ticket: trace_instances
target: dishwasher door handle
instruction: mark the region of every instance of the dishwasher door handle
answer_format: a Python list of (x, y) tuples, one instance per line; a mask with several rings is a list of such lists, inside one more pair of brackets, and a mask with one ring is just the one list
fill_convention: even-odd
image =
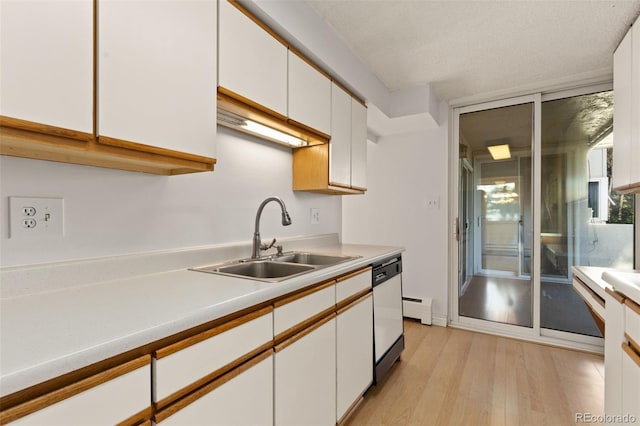
[(382, 273), (378, 273), (375, 277), (375, 280), (376, 282), (380, 280), (385, 278), (386, 276), (386, 272), (380, 272)]

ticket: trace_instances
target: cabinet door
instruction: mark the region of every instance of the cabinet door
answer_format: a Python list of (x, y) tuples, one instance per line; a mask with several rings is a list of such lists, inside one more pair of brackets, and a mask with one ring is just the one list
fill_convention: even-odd
[(629, 349), (623, 352), (622, 367), (622, 409), (621, 413), (624, 415), (634, 416), (636, 419), (640, 419), (640, 356), (633, 349)]
[(367, 165), (367, 108), (356, 100), (352, 98), (352, 118), (351, 141), (351, 185), (353, 188), (366, 189)]
[(632, 68), (631, 97), (632, 101), (631, 110), (631, 121), (632, 125), (631, 132), (631, 151), (629, 156), (630, 166), (630, 183), (635, 184), (640, 183), (640, 167), (637, 166), (640, 162), (640, 16), (636, 21), (632, 28)]
[(188, 1), (173, 0), (163, 1), (131, 1), (99, 0), (99, 61), (98, 135), (180, 152), (210, 157), (215, 155), (216, 117), (216, 17), (216, 0)]
[(614, 54), (614, 138), (613, 161), (613, 188), (626, 186), (630, 183), (631, 173), (632, 120), (632, 31), (629, 31), (617, 49)]
[(226, 0), (219, 0), (220, 15), (219, 24), (219, 68), (218, 85), (244, 97), (283, 116), (287, 115), (287, 47), (276, 39)]
[(360, 398), (373, 381), (373, 297), (369, 295), (337, 313), (337, 345), (336, 349), (337, 369), (337, 420), (341, 419), (352, 405)]
[[(201, 392), (197, 391), (196, 394), (199, 398), (165, 418), (161, 412), (158, 424), (165, 426), (177, 425), (184, 426), (191, 425), (195, 426), (208, 425), (214, 426), (255, 425), (273, 425), (273, 354), (268, 352), (268, 356), (244, 371), (231, 371), (227, 377), (222, 377), (224, 383), (213, 383)], [(173, 412), (174, 408), (170, 407), (166, 411)]]
[(336, 318), (332, 315), (329, 320), (307, 334), (301, 333), (296, 341), (296, 336), (292, 337), (293, 343), (286, 342), (276, 347), (275, 362), (275, 424), (279, 426), (324, 425), (335, 425), (336, 401)]
[(288, 76), (288, 117), (296, 121), (326, 134), (331, 134), (331, 80), (310, 65), (293, 52), (289, 51), (288, 56), (289, 63)]
[(0, 115), (93, 134), (93, 4), (92, 0), (66, 1), (4, 1), (0, 2), (0, 31), (1, 49)]
[(329, 183), (334, 185), (350, 187), (351, 185), (351, 96), (334, 83), (332, 83), (332, 90), (331, 131), (331, 138), (329, 148)]
[(147, 364), (134, 370), (67, 398), (16, 421), (11, 425), (102, 425), (117, 424), (146, 409), (150, 412), (151, 380), (151, 369), (147, 359)]

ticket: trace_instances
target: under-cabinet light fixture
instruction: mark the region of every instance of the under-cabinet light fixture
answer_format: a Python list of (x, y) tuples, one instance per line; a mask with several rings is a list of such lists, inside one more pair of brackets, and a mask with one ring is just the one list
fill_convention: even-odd
[(222, 110), (218, 110), (217, 117), (218, 124), (234, 129), (280, 144), (291, 147), (299, 147), (308, 145), (308, 142), (302, 139), (257, 122), (227, 111)]
[(307, 142), (303, 140), (274, 129), (251, 120), (247, 120), (241, 125), (249, 132), (254, 133), (275, 141), (281, 142), (293, 147), (298, 147), (307, 145)]
[(496, 160), (508, 159), (511, 158), (510, 147), (509, 149), (509, 144), (503, 144), (499, 145), (495, 145), (487, 147), (493, 159)]

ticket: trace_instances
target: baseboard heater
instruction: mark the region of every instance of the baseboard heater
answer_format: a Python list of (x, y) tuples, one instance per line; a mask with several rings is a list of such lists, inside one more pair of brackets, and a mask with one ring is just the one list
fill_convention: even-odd
[(419, 299), (406, 297), (403, 297), (403, 316), (407, 318), (418, 319), (420, 320), (422, 324), (428, 325), (432, 324), (432, 298)]

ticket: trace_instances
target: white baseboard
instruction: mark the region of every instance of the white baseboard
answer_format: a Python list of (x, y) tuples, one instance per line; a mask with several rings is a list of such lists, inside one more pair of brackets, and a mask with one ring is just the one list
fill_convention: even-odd
[(426, 298), (421, 300), (417, 299), (403, 298), (403, 316), (408, 318), (419, 319), (422, 324), (428, 325), (432, 325), (432, 317), (431, 312), (432, 298)]
[(445, 316), (432, 316), (432, 324), (437, 326), (446, 327), (448, 326), (448, 318)]

